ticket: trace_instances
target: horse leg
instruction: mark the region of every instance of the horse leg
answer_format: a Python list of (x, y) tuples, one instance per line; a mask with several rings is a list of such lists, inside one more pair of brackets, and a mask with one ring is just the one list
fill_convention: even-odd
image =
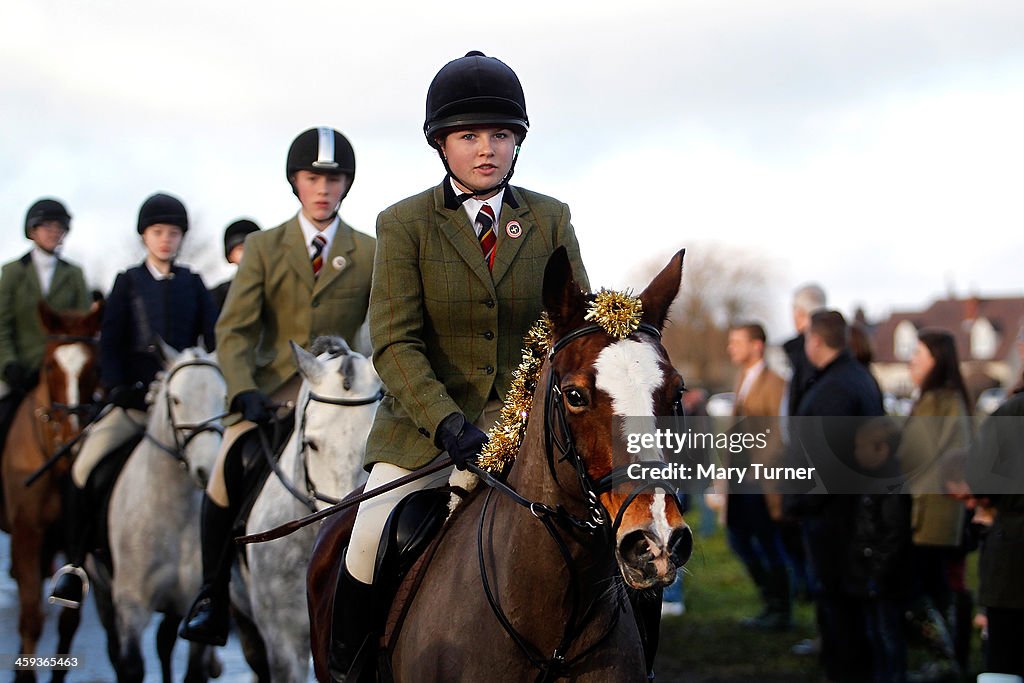
[[(11, 552), (12, 566), (12, 575), (17, 582), (20, 608), (18, 626), (20, 641), (19, 655), (34, 655), (43, 626), (41, 561), (42, 543), (42, 530), (29, 528), (23, 523), (16, 522), (11, 537), (10, 547), (17, 552)], [(15, 679), (16, 683), (28, 683), (37, 680), (33, 670), (25, 670), (16, 672)]]
[[(61, 611), (58, 624), (58, 629), (59, 637), (57, 649), (57, 654), (65, 655), (70, 653), (73, 638), (81, 621), (81, 610), (64, 607)], [(64, 680), (67, 674), (66, 670), (54, 669), (51, 680), (54, 683), (59, 683)]]
[[(181, 620), (180, 615), (166, 614), (161, 621), (156, 636), (157, 651), (161, 666), (162, 677), (163, 683), (172, 683), (172, 655), (177, 637), (177, 630)], [(186, 676), (186, 681), (192, 680)]]
[(232, 608), (232, 616), (237, 627), (238, 634), (244, 657), (252, 670), (259, 683), (269, 683), (271, 678), (265, 643), (257, 627), (250, 618), (239, 610)]
[(144, 680), (145, 666), (141, 648), (141, 635), (144, 631), (150, 616), (143, 608), (137, 605), (126, 605), (122, 603), (116, 605), (117, 630), (120, 649), (118, 655), (118, 661), (117, 670), (119, 683), (140, 683)]
[(189, 642), (189, 648), (188, 663), (184, 683), (206, 683), (211, 677), (218, 678), (221, 672), (221, 665), (215, 654), (215, 648), (202, 643), (194, 642)]

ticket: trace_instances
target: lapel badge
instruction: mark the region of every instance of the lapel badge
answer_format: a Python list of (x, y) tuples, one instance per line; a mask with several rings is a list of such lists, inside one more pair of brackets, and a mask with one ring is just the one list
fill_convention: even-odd
[(517, 239), (521, 236), (523, 231), (520, 223), (515, 220), (511, 220), (505, 225), (506, 234), (513, 239)]
[(332, 267), (336, 270), (340, 271), (344, 269), (347, 265), (347, 259), (343, 256), (335, 256), (331, 262)]

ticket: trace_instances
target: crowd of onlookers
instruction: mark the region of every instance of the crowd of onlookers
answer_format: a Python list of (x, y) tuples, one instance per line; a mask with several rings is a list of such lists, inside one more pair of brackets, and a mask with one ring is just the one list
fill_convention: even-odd
[[(792, 625), (794, 599), (813, 600), (818, 637), (795, 644), (795, 654), (818, 654), (827, 681), (960, 681), (968, 675), (973, 631), (983, 629), (983, 672), (1024, 675), (1024, 487), (992, 487), (993, 481), (1020, 481), (1024, 460), (1024, 431), (1016, 418), (1024, 414), (1024, 378), (1013, 388), (1004, 404), (976, 428), (953, 334), (942, 329), (922, 329), (908, 368), (915, 392), (909, 417), (886, 416), (882, 392), (870, 370), (872, 342), (862, 325), (849, 325), (839, 312), (826, 309), (825, 291), (813, 284), (796, 291), (792, 307), (797, 335), (782, 346), (790, 368), (771, 369), (765, 362), (766, 332), (759, 323), (737, 324), (730, 329), (727, 352), (738, 373), (732, 408), (733, 427), (761, 433), (766, 425), (779, 423), (779, 439), (758, 453), (740, 455), (741, 465), (755, 458), (778, 461), (792, 456), (801, 418), (846, 417), (831, 424), (827, 440), (831, 457), (869, 478), (901, 482), (887, 491), (846, 489), (851, 493), (802, 494), (773, 489), (769, 483), (715, 489), (704, 501), (724, 522), (729, 545), (746, 568), (759, 593), (762, 611), (741, 621), (744, 628), (786, 630)], [(967, 563), (978, 552), (978, 585), (968, 585)], [(1024, 330), (1016, 345), (1024, 362)], [(984, 477), (1002, 467), (1002, 478)]]

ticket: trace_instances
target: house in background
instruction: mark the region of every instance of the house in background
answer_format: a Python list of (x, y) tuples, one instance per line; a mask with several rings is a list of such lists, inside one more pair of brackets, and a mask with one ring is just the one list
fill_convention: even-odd
[(1020, 365), (1014, 345), (1024, 322), (1024, 297), (984, 298), (973, 296), (965, 299), (950, 298), (938, 300), (922, 311), (893, 312), (890, 317), (874, 326), (872, 337), (875, 354), (874, 371), (884, 391), (907, 397), (913, 390), (906, 364), (917, 345), (917, 334), (920, 329), (930, 327), (946, 329), (955, 335), (963, 375), (969, 391), (975, 399), (984, 390), (992, 387), (1013, 385), (1020, 376)]

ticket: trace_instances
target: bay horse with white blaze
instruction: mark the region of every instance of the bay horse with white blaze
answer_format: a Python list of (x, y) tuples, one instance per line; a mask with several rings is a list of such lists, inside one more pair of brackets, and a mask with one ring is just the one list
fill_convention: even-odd
[[(38, 384), (21, 403), (10, 429), (2, 457), (2, 474), (4, 506), (0, 527), (11, 535), (12, 576), (18, 585), (20, 610), (18, 627), (20, 639), (18, 654), (34, 655), (44, 622), (42, 607), (42, 579), (50, 573), (55, 555), (62, 547), (61, 486), (65, 484), (70, 467), (70, 458), (60, 458), (29, 486), (25, 481), (46, 464), (48, 459), (80, 433), (93, 407), (93, 394), (98, 385), (97, 349), (96, 344), (102, 312), (99, 304), (89, 313), (57, 313), (41, 302), (39, 306), (40, 318), (47, 335)], [(58, 654), (68, 654), (80, 619), (79, 610), (64, 608), (60, 616)], [(15, 681), (35, 681), (35, 673), (30, 670), (17, 672)], [(54, 670), (52, 680), (61, 681), (67, 672)]]
[[(610, 325), (592, 323), (597, 297), (580, 292), (564, 249), (558, 248), (548, 262), (543, 285), (543, 304), (551, 323), (550, 346), (532, 394), (527, 427), (506, 482), (491, 478), (490, 487), (479, 487), (453, 512), (426, 568), (411, 571), (399, 593), (414, 579), (420, 583), (404, 606), (392, 605), (379, 672), (382, 681), (555, 680), (624, 682), (647, 680), (645, 654), (629, 591), (655, 591), (671, 583), (692, 550), (692, 540), (675, 493), (641, 483), (616, 485), (632, 460), (615, 425), (621, 417), (638, 417), (648, 420), (677, 413), (684, 386), (660, 342), (661, 330), (681, 284), (683, 252), (679, 252), (638, 298), (626, 297), (643, 313), (627, 328), (613, 333)], [(331, 629), (313, 604), (333, 600), (334, 584), (311, 571), (308, 585), (313, 633)], [(314, 660), (319, 678), (325, 681), (328, 654), (322, 641), (314, 644)], [(337, 550), (329, 538), (334, 520), (322, 530), (318, 548)], [(324, 559), (314, 556), (310, 567)]]

